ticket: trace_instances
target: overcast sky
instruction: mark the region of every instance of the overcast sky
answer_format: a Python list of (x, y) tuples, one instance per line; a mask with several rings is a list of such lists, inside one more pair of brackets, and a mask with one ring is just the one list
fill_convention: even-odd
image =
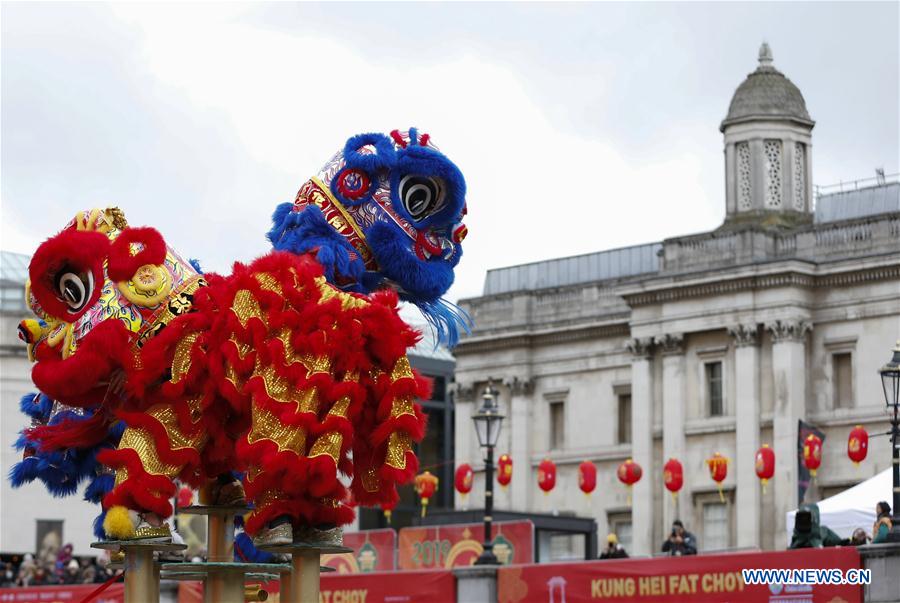
[(227, 271), (232, 260), (248, 260), (268, 249), (264, 236), (274, 205), (287, 200), (354, 133), (416, 126), (426, 131), (461, 168), (468, 181), (469, 234), (450, 299), (479, 295), (486, 269), (646, 242), (716, 228), (724, 218), (724, 177), (720, 125), (735, 87), (754, 69), (761, 40), (771, 44), (775, 65), (800, 87), (814, 120), (813, 179), (817, 185), (872, 176), (876, 167), (898, 172), (899, 3), (671, 3), (517, 4), (168, 4), (162, 5), (2, 4), (2, 248), (28, 253), (81, 208), (117, 204), (134, 225), (153, 225), (183, 254), (201, 259), (207, 269)]

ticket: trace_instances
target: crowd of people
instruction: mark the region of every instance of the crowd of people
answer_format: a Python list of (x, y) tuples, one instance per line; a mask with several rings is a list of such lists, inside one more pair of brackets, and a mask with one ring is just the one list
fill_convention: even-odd
[(97, 557), (89, 556), (78, 558), (73, 555), (73, 548), (71, 544), (67, 544), (56, 552), (56, 556), (24, 554), (24, 556), (12, 555), (2, 561), (2, 575), (0, 575), (0, 587), (6, 588), (15, 587), (104, 583), (115, 575), (121, 574), (123, 570), (113, 570), (109, 568), (108, 558), (104, 556)]

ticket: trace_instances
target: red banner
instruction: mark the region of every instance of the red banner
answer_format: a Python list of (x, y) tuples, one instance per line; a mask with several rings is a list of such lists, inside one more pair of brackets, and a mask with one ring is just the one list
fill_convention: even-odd
[[(456, 603), (456, 582), (452, 572), (444, 570), (425, 570), (421, 571), (401, 571), (342, 574), (333, 573), (321, 574), (319, 603)], [(178, 603), (203, 603), (203, 585), (199, 582), (180, 582)], [(267, 602), (277, 603), (281, 600), (278, 580), (259, 585), (268, 593)]]
[(609, 599), (618, 603), (638, 602), (777, 603), (825, 603), (835, 601), (858, 603), (862, 602), (862, 587), (849, 585), (784, 586), (780, 584), (764, 585), (745, 585), (742, 578), (741, 569), (839, 569), (843, 571), (861, 567), (859, 554), (854, 547), (840, 547), (774, 552), (738, 553), (645, 559), (615, 560), (502, 567), (498, 574), (498, 603), (541, 602), (576, 603)]
[(456, 582), (452, 572), (444, 570), (426, 570), (422, 571), (401, 571), (352, 574), (321, 574), (320, 603), (456, 603)]
[[(402, 528), (399, 533), (398, 564), (400, 569), (450, 568), (454, 567), (472, 565), (482, 552), (483, 524), (455, 524), (449, 525)], [(534, 525), (531, 521), (496, 522), (492, 526), (492, 536), (494, 544), (494, 552), (501, 564), (520, 564), (533, 562)]]
[(397, 538), (396, 533), (393, 529), (382, 529), (343, 533), (343, 545), (353, 549), (353, 553), (322, 555), (322, 565), (333, 567), (340, 573), (363, 573), (377, 571), (387, 571), (395, 569), (394, 552)]
[[(0, 602), (5, 603), (78, 603), (98, 588), (101, 584), (82, 584), (80, 585), (58, 585), (35, 587), (27, 587), (5, 588), (0, 589)], [(124, 603), (124, 583), (113, 583), (90, 603)]]

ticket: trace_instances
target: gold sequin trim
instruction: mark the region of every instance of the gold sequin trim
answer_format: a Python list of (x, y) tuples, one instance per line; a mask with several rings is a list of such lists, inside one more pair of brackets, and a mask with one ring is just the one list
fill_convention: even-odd
[(242, 327), (246, 327), (249, 319), (255, 317), (262, 318), (262, 311), (258, 302), (253, 296), (249, 290), (239, 290), (235, 295), (231, 309), (237, 317)]
[[(205, 441), (206, 437), (204, 430), (197, 430), (196, 435), (188, 436), (179, 428), (177, 414), (171, 405), (157, 405), (146, 411), (161, 424), (167, 433), (170, 448), (174, 450), (187, 448), (196, 449)], [(187, 401), (188, 407), (192, 414), (192, 423), (196, 424), (200, 419), (201, 396), (197, 396)]]
[(282, 492), (275, 490), (271, 490), (265, 492), (254, 501), (257, 512), (265, 507), (279, 501), (288, 500), (288, 497)]
[(180, 471), (181, 467), (164, 463), (159, 457), (152, 435), (145, 428), (127, 428), (123, 434), (119, 444), (119, 449), (133, 449), (140, 459), (143, 470), (152, 475), (160, 475), (168, 477), (173, 477)]
[(364, 489), (368, 492), (378, 492), (380, 489), (380, 479), (374, 467), (369, 467), (361, 474), (361, 482)]
[(406, 468), (406, 451), (411, 450), (411, 438), (406, 432), (393, 432), (390, 437), (386, 456), (385, 463), (390, 466), (401, 470)]
[(281, 285), (275, 277), (268, 273), (259, 273), (254, 275), (256, 279), (264, 290), (272, 291), (280, 295), (283, 293)]
[(391, 417), (397, 417), (403, 415), (410, 415), (415, 416), (413, 399), (408, 396), (401, 396), (392, 402)]
[(396, 381), (403, 378), (412, 378), (413, 374), (408, 357), (404, 356), (397, 360), (392, 371), (391, 378), (392, 381)]
[(296, 363), (302, 363), (307, 370), (309, 375), (315, 373), (330, 373), (331, 369), (331, 359), (326, 356), (315, 357), (310, 354), (298, 356), (291, 342), (291, 333), (290, 329), (283, 329), (275, 336), (282, 342), (284, 349), (284, 365), (289, 366)]
[(335, 416), (339, 416), (346, 419), (349, 407), (350, 401), (349, 396), (344, 396), (334, 403), (328, 413), (328, 415)]
[(288, 403), (295, 402), (289, 396), (296, 391), (297, 395), (295, 403), (298, 412), (318, 413), (319, 405), (319, 396), (315, 387), (298, 390), (294, 389), (288, 380), (278, 375), (273, 366), (260, 367), (258, 362), (256, 372), (263, 380), (266, 394), (275, 401), (282, 403)]
[(252, 412), (252, 428), (247, 437), (248, 444), (252, 444), (264, 440), (269, 440), (276, 444), (279, 451), (291, 451), (302, 457), (305, 452), (306, 438), (306, 429), (284, 424), (271, 412), (254, 405)]
[(191, 350), (199, 335), (195, 332), (189, 334), (180, 340), (176, 347), (173, 358), (172, 367), (172, 376), (170, 380), (173, 383), (177, 383), (187, 374), (190, 369), (191, 363)]
[(369, 302), (363, 299), (358, 298), (336, 289), (326, 281), (324, 277), (316, 277), (315, 282), (320, 292), (320, 303), (324, 303), (336, 298), (340, 299), (343, 310), (361, 308), (367, 306)]
[(332, 431), (321, 436), (317, 439), (310, 452), (309, 457), (311, 458), (326, 455), (330, 456), (337, 464), (341, 448), (343, 439), (342, 435), (336, 431)]

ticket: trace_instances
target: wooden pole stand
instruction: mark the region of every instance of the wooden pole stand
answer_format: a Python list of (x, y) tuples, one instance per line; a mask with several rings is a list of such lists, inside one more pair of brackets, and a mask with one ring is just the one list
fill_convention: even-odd
[(160, 565), (154, 560), (154, 552), (167, 552), (187, 549), (186, 545), (163, 542), (153, 542), (137, 540), (130, 541), (108, 541), (92, 543), (92, 548), (114, 551), (125, 551), (125, 576), (124, 593), (125, 603), (142, 603), (159, 600)]
[(259, 549), (270, 553), (291, 555), (291, 573), (281, 572), (280, 594), (280, 603), (319, 603), (321, 573), (335, 571), (329, 567), (320, 567), (319, 563), (321, 554), (335, 554), (353, 552), (350, 548), (334, 545), (320, 545), (300, 542), (291, 544), (260, 546)]

